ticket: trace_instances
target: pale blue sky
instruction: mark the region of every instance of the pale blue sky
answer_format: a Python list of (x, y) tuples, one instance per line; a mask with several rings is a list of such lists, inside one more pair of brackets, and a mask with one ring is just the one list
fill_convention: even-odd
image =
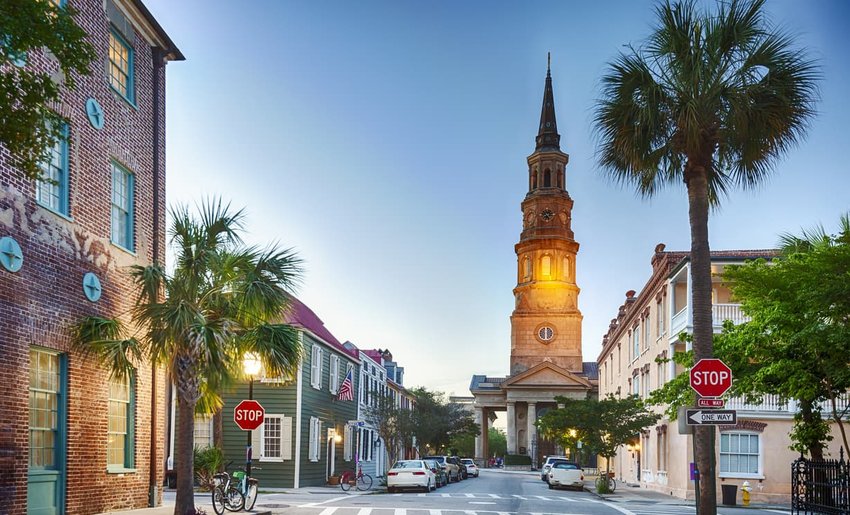
[[(414, 2), (145, 0), (146, 4), (188, 59), (167, 66), (168, 203), (193, 201), (212, 194), (247, 208), (251, 243), (275, 241), (296, 249), (306, 263), (305, 282), (298, 295), (340, 340), (350, 340), (362, 348), (389, 348), (406, 370), (406, 383), (466, 395), (471, 374), (505, 375), (508, 368), (516, 257), (513, 250), (521, 229), (520, 203), (527, 190), (525, 157), (533, 151), (549, 50), (552, 54), (552, 74), (562, 150), (570, 154), (566, 185), (574, 200), (573, 229), (581, 247), (577, 262), (585, 362), (597, 359), (603, 334), (629, 289), (640, 290), (649, 276), (654, 245), (663, 241), (669, 250), (689, 249), (686, 199), (681, 186), (645, 202), (603, 177), (595, 164), (590, 118), (603, 68), (627, 43), (639, 43), (649, 32), (654, 2), (631, 0), (584, 2), (426, 1)], [(850, 109), (845, 101), (850, 77), (850, 5), (840, 0), (769, 0), (771, 19), (797, 33), (823, 65), (822, 102), (807, 141), (776, 166), (776, 175), (756, 192), (734, 193), (709, 220), (713, 250), (774, 247), (778, 234), (822, 223), (831, 228), (849, 206), (850, 175), (845, 156)]]

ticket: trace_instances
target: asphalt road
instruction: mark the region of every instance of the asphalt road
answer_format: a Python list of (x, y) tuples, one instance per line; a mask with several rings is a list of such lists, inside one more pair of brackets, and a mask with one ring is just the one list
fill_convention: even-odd
[[(268, 510), (276, 514), (313, 515), (557, 515), (695, 515), (693, 506), (637, 500), (619, 500), (608, 503), (591, 493), (582, 491), (552, 490), (535, 475), (485, 471), (479, 477), (448, 485), (430, 493), (412, 492), (390, 494), (386, 493), (372, 493), (364, 495), (332, 489), (317, 489), (306, 492), (281, 494), (261, 492), (255, 510)], [(725, 507), (718, 510), (721, 515), (753, 514), (753, 509), (745, 510)], [(772, 510), (782, 514), (787, 512)]]

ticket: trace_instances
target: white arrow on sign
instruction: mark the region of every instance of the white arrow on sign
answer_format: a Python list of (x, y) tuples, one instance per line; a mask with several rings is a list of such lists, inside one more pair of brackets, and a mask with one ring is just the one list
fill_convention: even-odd
[(733, 425), (737, 423), (737, 412), (734, 410), (687, 410), (687, 421), (688, 425)]
[(366, 425), (365, 421), (359, 420), (349, 420), (347, 425), (353, 426), (362, 427)]

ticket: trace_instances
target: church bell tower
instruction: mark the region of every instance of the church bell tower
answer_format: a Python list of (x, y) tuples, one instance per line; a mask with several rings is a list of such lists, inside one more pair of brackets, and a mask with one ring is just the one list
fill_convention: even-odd
[(542, 109), (535, 150), (528, 158), (528, 191), (521, 205), (523, 229), (515, 249), (517, 256), (517, 284), (513, 291), (515, 298), (515, 308), (511, 316), (511, 352), (510, 375), (516, 375), (543, 362), (550, 362), (566, 370), (580, 373), (582, 369), (581, 334), (582, 315), (578, 308), (579, 289), (576, 283), (576, 257), (579, 247), (571, 228), (571, 211), (574, 203), (566, 189), (566, 168), (570, 156), (560, 150), (560, 136), (557, 130), (550, 66), (547, 67)]

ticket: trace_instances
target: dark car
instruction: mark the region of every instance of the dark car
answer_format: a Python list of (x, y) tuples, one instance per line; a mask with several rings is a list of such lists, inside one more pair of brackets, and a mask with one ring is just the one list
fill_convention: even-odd
[(445, 470), (435, 459), (426, 459), (422, 460), (430, 467), (432, 471), (435, 475), (436, 487), (439, 488), (448, 484), (449, 480), (448, 476)]
[(469, 478), (469, 472), (466, 465), (462, 462), (461, 458), (455, 456), (449, 458), (458, 466), (460, 473), (460, 477), (464, 480)]

